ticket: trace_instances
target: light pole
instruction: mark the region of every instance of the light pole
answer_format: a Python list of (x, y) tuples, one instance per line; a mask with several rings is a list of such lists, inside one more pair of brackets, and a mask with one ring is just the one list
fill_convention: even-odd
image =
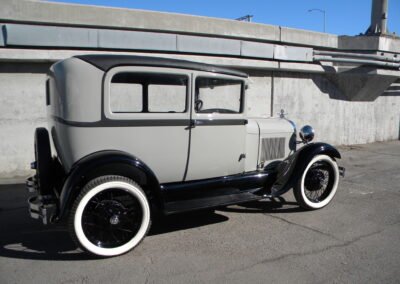
[(323, 26), (323, 30), (325, 33), (326, 29), (326, 11), (321, 9), (312, 9), (308, 10), (308, 12), (317, 11), (323, 13), (324, 21)]

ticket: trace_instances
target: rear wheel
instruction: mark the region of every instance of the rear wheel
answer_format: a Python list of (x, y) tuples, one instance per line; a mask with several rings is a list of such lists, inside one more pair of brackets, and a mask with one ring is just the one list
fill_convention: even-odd
[(85, 186), (73, 205), (70, 216), (69, 225), (70, 232), (73, 238), (81, 248), (95, 255), (102, 256), (114, 256), (126, 253), (138, 245), (146, 235), (150, 227), (150, 206), (145, 194), (139, 185), (127, 178), (119, 176), (102, 176), (91, 181)]
[(334, 196), (337, 190), (339, 178), (339, 172), (337, 164), (332, 158), (326, 155), (317, 155), (309, 162), (303, 173), (294, 188), (294, 196), (301, 207), (305, 209), (318, 209), (323, 207), (330, 203)]

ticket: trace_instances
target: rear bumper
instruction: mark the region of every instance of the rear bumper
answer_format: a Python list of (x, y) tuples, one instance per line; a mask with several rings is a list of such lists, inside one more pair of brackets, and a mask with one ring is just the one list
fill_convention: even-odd
[(25, 183), (26, 187), (26, 189), (28, 192), (29, 193), (37, 193), (38, 191), (38, 185), (36, 175), (34, 175), (34, 176), (27, 178)]
[(36, 176), (31, 176), (26, 181), (26, 189), (29, 193), (33, 193), (37, 194), (28, 199), (28, 208), (30, 216), (35, 219), (41, 219), (44, 225), (54, 222), (57, 215), (57, 203), (53, 195), (39, 195), (39, 189), (37, 181)]
[(50, 197), (43, 196), (37, 195), (39, 196), (34, 196), (29, 198), (28, 200), (29, 208), (29, 213), (32, 218), (37, 219), (41, 219), (44, 225), (46, 225), (53, 222), (56, 216), (57, 210), (57, 208), (56, 203), (51, 200), (47, 199)]

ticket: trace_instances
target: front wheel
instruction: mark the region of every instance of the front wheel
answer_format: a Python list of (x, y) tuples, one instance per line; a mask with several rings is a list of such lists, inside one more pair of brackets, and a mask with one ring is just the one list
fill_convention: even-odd
[(74, 240), (82, 249), (95, 255), (109, 257), (124, 254), (137, 246), (147, 233), (150, 227), (150, 206), (145, 194), (138, 184), (127, 178), (119, 176), (103, 176), (94, 179), (85, 186), (73, 205), (70, 216), (69, 225), (70, 232)]
[(326, 155), (317, 155), (309, 162), (302, 175), (294, 187), (294, 195), (296, 200), (302, 208), (311, 210), (323, 208), (325, 206), (332, 200), (337, 190), (339, 179), (339, 171), (337, 163), (330, 157)]

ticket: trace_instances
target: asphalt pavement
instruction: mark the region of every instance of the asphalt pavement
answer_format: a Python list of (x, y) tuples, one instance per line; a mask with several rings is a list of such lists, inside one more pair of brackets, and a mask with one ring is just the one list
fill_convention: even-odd
[(231, 206), (211, 212), (201, 212), (171, 216), (155, 225), (146, 239), (133, 251), (122, 256), (109, 259), (95, 259), (80, 251), (74, 245), (64, 227), (58, 225), (45, 227), (38, 221), (29, 218), (26, 204), (27, 194), (22, 185), (0, 185), (0, 283), (228, 283), (400, 283), (400, 141), (362, 145), (339, 147), (344, 158), (338, 163), (346, 167), (346, 177), (342, 179), (336, 196), (330, 205), (319, 211), (301, 211), (295, 202), (291, 192), (284, 195), (282, 200), (254, 202), (238, 206)]

